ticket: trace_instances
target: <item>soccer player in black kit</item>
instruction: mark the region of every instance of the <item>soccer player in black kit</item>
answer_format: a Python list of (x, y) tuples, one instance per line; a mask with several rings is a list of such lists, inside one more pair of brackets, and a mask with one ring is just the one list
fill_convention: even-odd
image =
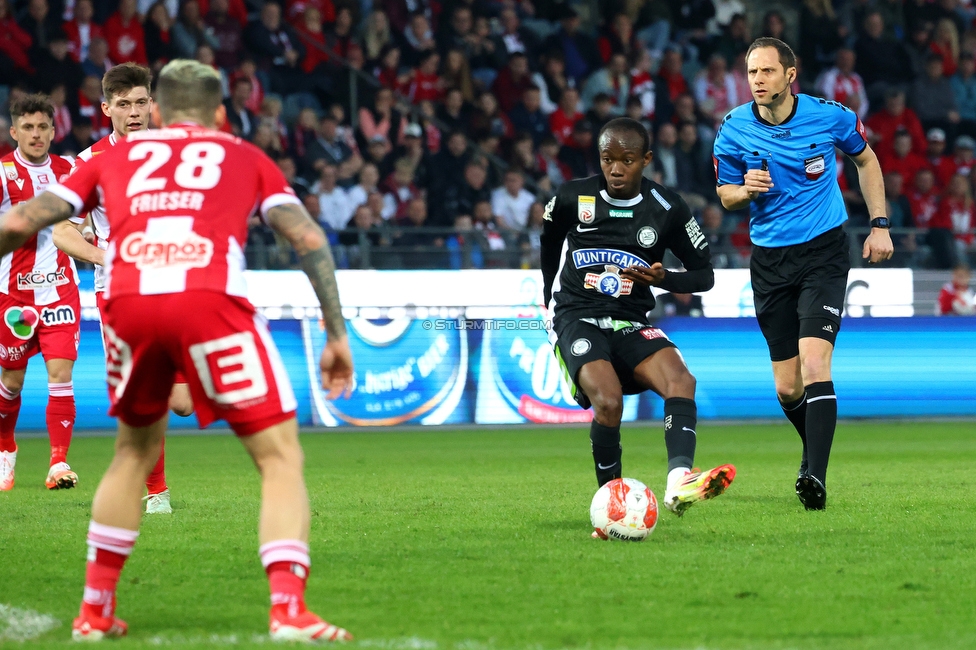
[[(622, 476), (620, 435), (623, 395), (652, 390), (665, 399), (665, 440), (668, 456), (668, 474), (664, 505), (679, 516), (695, 502), (720, 495), (736, 475), (733, 465), (723, 465), (702, 473), (693, 471), (697, 426), (696, 383), (676, 348), (663, 331), (648, 324), (646, 315), (655, 305), (651, 285), (676, 293), (703, 292), (713, 287), (714, 277), (707, 241), (684, 201), (674, 192), (643, 177), (642, 172), (652, 159), (647, 131), (640, 123), (628, 118), (616, 118), (602, 128), (598, 142), (602, 175), (564, 183), (546, 208), (541, 247), (544, 294), (552, 321), (550, 340), (577, 402), (583, 408), (594, 407), (590, 435), (598, 485)], [(685, 272), (666, 271), (661, 262), (667, 248), (684, 264)]]

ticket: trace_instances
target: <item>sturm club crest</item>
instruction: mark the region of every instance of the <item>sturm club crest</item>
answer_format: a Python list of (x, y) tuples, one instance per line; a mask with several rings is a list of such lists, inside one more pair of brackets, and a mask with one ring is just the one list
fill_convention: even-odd
[(581, 356), (587, 353), (591, 349), (591, 344), (589, 340), (585, 338), (576, 339), (572, 344), (571, 353), (575, 356)]
[(644, 248), (650, 248), (654, 246), (658, 239), (658, 235), (655, 229), (649, 226), (645, 226), (640, 228), (637, 234), (637, 240), (639, 245)]
[(578, 218), (581, 223), (589, 225), (593, 223), (595, 219), (596, 201), (596, 197), (582, 195), (578, 197)]

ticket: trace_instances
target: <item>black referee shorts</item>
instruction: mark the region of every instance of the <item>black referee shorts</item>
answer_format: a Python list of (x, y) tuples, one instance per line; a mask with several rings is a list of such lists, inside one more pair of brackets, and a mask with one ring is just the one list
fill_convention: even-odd
[(786, 247), (768, 248), (754, 245), (750, 267), (756, 312), (759, 324), (767, 343), (772, 361), (783, 361), (798, 356), (798, 339), (806, 337), (815, 337), (834, 343), (840, 328), (842, 312), (844, 308), (850, 263), (848, 236), (842, 227), (837, 227), (804, 243)]
[(620, 381), (624, 394), (638, 394), (647, 389), (635, 381), (633, 372), (640, 363), (662, 349), (675, 346), (662, 330), (645, 323), (604, 318), (569, 318), (554, 322), (553, 327), (556, 336), (555, 353), (574, 398), (584, 410), (590, 407), (590, 401), (578, 384), (579, 371), (586, 363), (602, 359), (611, 363)]

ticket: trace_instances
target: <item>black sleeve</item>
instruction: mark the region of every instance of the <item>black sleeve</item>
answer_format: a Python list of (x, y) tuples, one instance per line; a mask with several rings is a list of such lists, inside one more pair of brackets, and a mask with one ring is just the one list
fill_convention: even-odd
[(547, 203), (544, 215), (543, 231), (540, 237), (540, 247), (541, 267), (544, 283), (544, 299), (547, 306), (552, 298), (552, 287), (558, 271), (563, 244), (572, 222), (564, 216), (566, 199), (561, 199), (561, 191)]
[(673, 293), (691, 293), (708, 291), (714, 286), (714, 274), (707, 240), (686, 204), (678, 195), (674, 194), (667, 199), (675, 201), (675, 208), (670, 217), (667, 246), (682, 263), (686, 272), (675, 272), (667, 271), (663, 280), (658, 286)]

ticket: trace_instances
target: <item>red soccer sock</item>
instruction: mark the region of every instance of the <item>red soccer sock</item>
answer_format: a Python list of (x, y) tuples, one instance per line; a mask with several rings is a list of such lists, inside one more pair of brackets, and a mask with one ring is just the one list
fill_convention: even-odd
[(269, 579), (272, 609), (277, 607), (283, 609), (282, 613), (290, 617), (298, 616), (305, 611), (304, 595), (310, 564), (310, 559), (307, 544), (298, 540), (277, 540), (261, 546), (259, 550), (262, 562)]
[(20, 393), (13, 393), (4, 385), (0, 381), (0, 452), (14, 452), (18, 449), (15, 440), (15, 429), (21, 405), (21, 400)]
[(135, 531), (103, 525), (91, 521), (88, 535), (89, 559), (86, 569), (86, 580), (81, 611), (82, 616), (106, 618), (110, 618), (114, 615), (115, 603), (115, 592), (121, 571), (126, 560), (131, 553), (139, 533)]
[(50, 465), (66, 461), (68, 450), (70, 446), (76, 415), (76, 408), (72, 382), (64, 383), (49, 383), (49, 397), (46, 414), (46, 422), (50, 440), (51, 452)]
[(161, 447), (159, 459), (148, 477), (146, 482), (147, 492), (150, 495), (158, 494), (168, 489), (165, 478), (165, 438)]

